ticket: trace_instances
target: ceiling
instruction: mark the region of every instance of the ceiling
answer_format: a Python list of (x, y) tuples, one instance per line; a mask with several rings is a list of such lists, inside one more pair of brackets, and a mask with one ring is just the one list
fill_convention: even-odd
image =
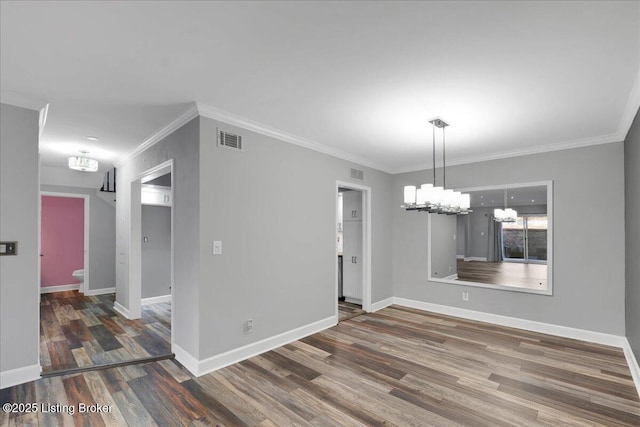
[[(41, 139), (42, 163), (63, 168), (67, 157), (84, 148), (106, 165), (123, 156), (183, 113), (194, 101), (270, 129), (280, 131), (390, 173), (427, 168), (431, 163), (431, 131), (427, 119), (438, 116), (451, 123), (447, 131), (447, 159), (451, 164), (623, 140), (640, 103), (640, 2), (264, 2), (160, 2), (154, 1), (108, 2), (2, 1), (0, 17), (0, 84), (3, 102), (26, 106), (49, 104), (49, 114)], [(86, 136), (97, 136), (100, 141), (88, 141)]]

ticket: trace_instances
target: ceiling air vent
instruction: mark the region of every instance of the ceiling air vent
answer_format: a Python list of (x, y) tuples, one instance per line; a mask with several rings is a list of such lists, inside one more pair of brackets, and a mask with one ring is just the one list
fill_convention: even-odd
[(351, 178), (354, 179), (363, 180), (363, 172), (364, 171), (351, 168)]
[(218, 146), (240, 151), (242, 150), (242, 137), (239, 135), (233, 134), (222, 130), (218, 130)]

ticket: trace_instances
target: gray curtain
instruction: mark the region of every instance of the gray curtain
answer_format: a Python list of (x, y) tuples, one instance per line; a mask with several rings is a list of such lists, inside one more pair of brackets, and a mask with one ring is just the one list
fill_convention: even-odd
[(494, 221), (494, 215), (488, 215), (489, 220), (488, 229), (488, 261), (493, 262), (500, 262), (503, 260), (502, 251), (501, 237), (502, 231), (502, 223)]

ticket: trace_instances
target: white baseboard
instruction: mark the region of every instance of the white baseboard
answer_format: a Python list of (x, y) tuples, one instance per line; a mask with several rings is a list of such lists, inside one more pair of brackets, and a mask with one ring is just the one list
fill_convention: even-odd
[(177, 361), (183, 365), (190, 373), (197, 376), (199, 362), (196, 358), (176, 344), (174, 342), (172, 349)]
[(623, 348), (628, 365), (630, 370), (639, 396), (640, 396), (640, 367), (633, 351), (628, 340), (629, 339), (625, 339), (625, 344)]
[(371, 307), (371, 312), (375, 312), (380, 310), (393, 304), (394, 302), (394, 297), (390, 297), (372, 304)]
[(171, 302), (172, 300), (172, 296), (170, 295), (165, 295), (161, 296), (145, 298), (144, 297), (141, 301), (142, 306), (161, 303), (167, 302)]
[(131, 319), (131, 316), (129, 310), (116, 301), (114, 303), (113, 309), (127, 319)]
[(607, 345), (623, 348), (627, 337), (610, 334), (545, 323), (523, 319), (488, 313), (408, 299), (395, 297), (394, 303), (400, 305), (421, 310), (479, 321), (536, 332)]
[(0, 389), (11, 387), (20, 384), (40, 379), (41, 370), (41, 366), (37, 364), (24, 367), (0, 372)]
[(456, 255), (456, 259), (463, 259), (464, 261), (465, 257), (464, 255), (457, 254), (459, 255)]
[(458, 278), (457, 272), (441, 279), (442, 280), (457, 280)]
[[(279, 334), (248, 345), (219, 354), (197, 362), (197, 369), (194, 373), (187, 365), (183, 363), (194, 375), (201, 376), (211, 372), (271, 350), (334, 326), (338, 323), (334, 315), (329, 317), (301, 327)], [(194, 363), (190, 360), (186, 360), (189, 364)], [(179, 351), (175, 351), (177, 357)], [(187, 354), (182, 355), (186, 358)]]
[(80, 284), (69, 284), (67, 285), (62, 285), (52, 286), (42, 287), (40, 288), (40, 292), (41, 294), (48, 293), (61, 292), (66, 291), (79, 290), (80, 286)]
[(113, 287), (108, 287), (110, 288), (92, 289), (87, 290), (83, 293), (87, 296), (93, 296), (107, 294), (115, 293), (117, 288)]
[(485, 257), (464, 257), (464, 261), (481, 261), (486, 262), (487, 260), (487, 258)]

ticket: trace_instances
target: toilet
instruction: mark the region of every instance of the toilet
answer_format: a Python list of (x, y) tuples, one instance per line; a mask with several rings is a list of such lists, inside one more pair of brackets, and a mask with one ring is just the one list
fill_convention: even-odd
[(79, 282), (77, 283), (82, 283), (84, 280), (84, 270), (82, 269), (80, 270), (76, 270), (72, 272), (72, 276)]

